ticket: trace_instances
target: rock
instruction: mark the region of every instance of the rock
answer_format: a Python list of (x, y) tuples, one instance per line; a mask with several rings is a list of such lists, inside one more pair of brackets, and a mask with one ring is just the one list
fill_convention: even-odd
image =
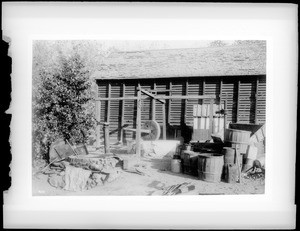
[(89, 165), (89, 168), (92, 170), (97, 171), (101, 171), (103, 169), (103, 165), (101, 164), (100, 164), (93, 163)]
[(102, 185), (103, 183), (103, 182), (107, 176), (107, 175), (99, 173), (93, 173), (91, 178), (95, 181), (97, 185)]
[(53, 174), (49, 176), (48, 181), (50, 185), (56, 188), (63, 188), (65, 185), (64, 176), (56, 174)]

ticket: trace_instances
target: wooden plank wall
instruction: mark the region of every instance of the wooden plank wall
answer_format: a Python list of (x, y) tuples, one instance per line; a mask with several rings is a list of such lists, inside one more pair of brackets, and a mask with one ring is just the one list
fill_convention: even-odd
[[(228, 110), (227, 121), (234, 123), (254, 123), (261, 124), (265, 123), (266, 111), (265, 113), (266, 101), (266, 76), (258, 76), (240, 77), (236, 76), (234, 77), (221, 77), (177, 78), (129, 80), (98, 80), (98, 97), (103, 98), (107, 97), (136, 96), (136, 89), (139, 83), (142, 88), (150, 91), (157, 90), (159, 95), (216, 95), (216, 98), (213, 103), (219, 105), (221, 99), (227, 99), (227, 108)], [(127, 100), (123, 102), (121, 101), (102, 101), (101, 106), (101, 122), (110, 121), (110, 135), (112, 140), (120, 140), (121, 136), (121, 132), (120, 128), (124, 125), (136, 128), (136, 100)], [(166, 104), (167, 124), (173, 126), (180, 126), (183, 121), (189, 126), (193, 127), (193, 106), (199, 104), (209, 104), (210, 100), (187, 99), (189, 100), (174, 99), (172, 100), (166, 100)], [(142, 101), (141, 121), (152, 119), (153, 112), (156, 120), (161, 126), (163, 121), (162, 112), (162, 103), (153, 101), (149, 98)], [(125, 131), (125, 138), (134, 138), (136, 133), (129, 131)], [(103, 138), (102, 128), (100, 137)]]

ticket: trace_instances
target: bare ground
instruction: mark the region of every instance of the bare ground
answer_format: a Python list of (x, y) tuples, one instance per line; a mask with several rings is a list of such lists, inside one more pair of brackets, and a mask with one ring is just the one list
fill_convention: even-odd
[(195, 186), (194, 190), (179, 195), (196, 195), (219, 194), (264, 194), (265, 182), (263, 178), (254, 180), (250, 178), (251, 179), (242, 178), (242, 183), (228, 183), (224, 182), (214, 183), (206, 182), (198, 179), (197, 177), (184, 174), (178, 174), (172, 172), (166, 168), (166, 163), (170, 160), (166, 160), (151, 158), (143, 158), (140, 163), (144, 164), (144, 171), (145, 175), (141, 175), (124, 171), (120, 168), (121, 173), (119, 177), (113, 181), (109, 183), (108, 182), (103, 185), (99, 185), (89, 190), (74, 192), (56, 188), (51, 186), (47, 180), (49, 175), (39, 174), (33, 177), (32, 188), (34, 196), (67, 196), (69, 195), (74, 196), (101, 195), (105, 196), (116, 195), (120, 196), (124, 195), (128, 196), (132, 195), (136, 196), (137, 195), (143, 196), (148, 195), (162, 195), (163, 189), (169, 186), (186, 182)]

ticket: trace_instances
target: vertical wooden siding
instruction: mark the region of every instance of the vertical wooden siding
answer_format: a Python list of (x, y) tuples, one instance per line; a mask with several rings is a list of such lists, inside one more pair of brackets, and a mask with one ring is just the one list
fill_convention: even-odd
[[(153, 90), (155, 85), (159, 95), (216, 95), (215, 104), (219, 104), (220, 98), (227, 99), (227, 105), (228, 113), (227, 122), (254, 123), (257, 119), (257, 123), (261, 124), (265, 123), (266, 91), (266, 81), (265, 76), (256, 76), (242, 77), (234, 76), (236, 77), (176, 78), (138, 80), (104, 80), (98, 81), (98, 95), (101, 99), (109, 96), (109, 83), (110, 85), (110, 93), (111, 97), (131, 96), (136, 96), (136, 89), (139, 83), (142, 88), (150, 91)], [(118, 140), (121, 136), (121, 132), (120, 128), (124, 124), (132, 127), (136, 127), (136, 100), (126, 100), (122, 106), (122, 101), (112, 101), (109, 103), (105, 100), (101, 105), (101, 122), (108, 121), (107, 114), (111, 117), (109, 119), (110, 125), (110, 134), (112, 140)], [(209, 100), (188, 99), (188, 100), (175, 99), (166, 101), (167, 105), (166, 107), (167, 121), (172, 126), (180, 126), (181, 122), (185, 122), (189, 126), (193, 126), (193, 105), (205, 103), (209, 103)], [(153, 101), (149, 98), (142, 101), (142, 122), (152, 118), (151, 114)], [(162, 126), (162, 103), (155, 102), (155, 120)], [(125, 132), (126, 138), (134, 138), (136, 133), (129, 131)]]

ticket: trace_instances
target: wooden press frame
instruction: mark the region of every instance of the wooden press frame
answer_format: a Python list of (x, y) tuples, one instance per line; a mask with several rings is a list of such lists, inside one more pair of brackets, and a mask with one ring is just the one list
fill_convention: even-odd
[[(141, 141), (141, 114), (142, 100), (146, 99), (150, 97), (155, 101), (157, 101), (163, 104), (162, 110), (163, 116), (163, 140), (167, 139), (166, 138), (166, 108), (165, 110), (166, 100), (179, 99), (189, 100), (187, 99), (210, 99), (211, 108), (210, 115), (210, 129), (212, 129), (213, 115), (213, 100), (217, 97), (214, 95), (171, 95), (167, 96), (163, 95), (155, 95), (144, 89), (142, 89), (138, 84), (137, 91), (137, 96), (126, 97), (124, 93), (122, 97), (110, 97), (110, 90), (107, 98), (103, 98), (97, 97), (95, 99), (95, 108), (97, 125), (96, 126), (96, 146), (99, 147), (100, 145), (100, 129), (101, 101), (107, 101), (109, 102), (113, 100), (120, 100), (124, 102), (124, 100), (137, 100), (137, 104), (136, 131), (136, 153), (139, 158), (141, 155), (141, 149), (140, 145)], [(108, 113), (106, 122), (109, 122), (109, 115)], [(142, 94), (147, 95), (142, 97)], [(121, 104), (124, 105), (124, 103)]]

